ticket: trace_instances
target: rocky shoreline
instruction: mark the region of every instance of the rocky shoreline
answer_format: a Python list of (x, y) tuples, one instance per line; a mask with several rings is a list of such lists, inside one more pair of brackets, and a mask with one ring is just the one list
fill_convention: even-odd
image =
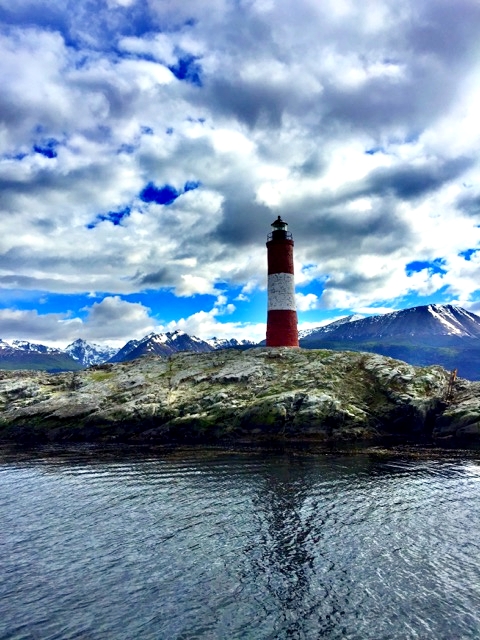
[(167, 358), (147, 357), (125, 363), (101, 365), (81, 371), (57, 374), (29, 371), (0, 371), (0, 440), (18, 443), (96, 442), (105, 443), (181, 443), (302, 442), (319, 444), (430, 443), (442, 446), (474, 446), (480, 444), (480, 382), (456, 381), (451, 395), (446, 399), (449, 372), (438, 366), (418, 367), (375, 354), (280, 348), (255, 348), (245, 351), (226, 350), (200, 354), (180, 353)]

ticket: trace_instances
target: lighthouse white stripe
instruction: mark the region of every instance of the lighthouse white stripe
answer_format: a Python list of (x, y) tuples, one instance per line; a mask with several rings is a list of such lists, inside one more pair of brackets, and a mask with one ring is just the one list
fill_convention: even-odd
[(268, 275), (268, 310), (296, 310), (295, 299), (295, 288), (294, 275), (289, 273), (276, 273)]

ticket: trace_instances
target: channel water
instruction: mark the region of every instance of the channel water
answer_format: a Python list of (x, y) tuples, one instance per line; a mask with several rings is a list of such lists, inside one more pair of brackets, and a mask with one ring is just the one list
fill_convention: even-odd
[(306, 639), (329, 638), (376, 639), (443, 639), (480, 638), (480, 460), (465, 454), (408, 455), (371, 453), (348, 454), (237, 450), (193, 449), (136, 453), (82, 447), (66, 450), (0, 451), (0, 640), (80, 640)]

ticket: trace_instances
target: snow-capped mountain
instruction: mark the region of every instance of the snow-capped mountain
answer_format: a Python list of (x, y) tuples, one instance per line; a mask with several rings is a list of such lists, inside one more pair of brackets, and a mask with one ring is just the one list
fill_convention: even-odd
[(120, 362), (130, 360), (147, 355), (154, 355), (167, 356), (180, 351), (203, 352), (213, 351), (213, 347), (206, 342), (194, 336), (190, 336), (186, 333), (182, 331), (176, 331), (158, 334), (151, 333), (139, 341), (130, 341), (115, 355), (108, 362)]
[[(112, 363), (116, 362), (121, 362), (128, 359), (127, 356), (131, 352), (140, 344), (141, 340), (131, 340), (125, 344), (121, 349), (107, 361)], [(147, 336), (143, 339), (144, 339), (149, 336)]]
[(458, 306), (433, 304), (410, 308), (382, 315), (369, 317), (339, 324), (335, 323), (320, 328), (300, 340), (300, 346), (306, 348), (325, 348), (341, 350), (369, 351), (406, 361), (414, 365), (423, 365), (439, 364), (450, 370), (457, 369), (460, 376), (473, 380), (480, 380), (480, 317)]
[(353, 314), (342, 318), (323, 326), (310, 329), (300, 330), (299, 333), (299, 339), (306, 338), (319, 331), (323, 334), (328, 333), (334, 330), (339, 326), (359, 320), (364, 319), (364, 316), (357, 314)]
[(5, 340), (0, 339), (0, 348), (4, 351), (10, 350), (13, 351), (18, 351), (34, 353), (43, 353), (41, 354), (50, 353), (62, 353), (62, 350), (46, 346), (41, 344), (31, 343), (27, 341), (21, 340), (3, 341)]
[(310, 346), (311, 342), (325, 341), (359, 341), (385, 339), (391, 338), (412, 341), (422, 340), (422, 344), (434, 345), (438, 343), (445, 344), (445, 338), (449, 338), (451, 342), (459, 338), (480, 338), (480, 317), (458, 306), (433, 304), (405, 309), (382, 315), (352, 320), (356, 316), (350, 316), (320, 328), (306, 336), (302, 340), (302, 346)]
[(221, 349), (231, 348), (246, 347), (252, 347), (256, 345), (253, 341), (245, 340), (229, 339), (225, 339), (214, 337), (204, 341), (211, 346), (214, 350)]
[(82, 339), (78, 339), (66, 347), (64, 351), (70, 355), (75, 360), (85, 367), (105, 362), (117, 353), (118, 349), (87, 342)]
[(0, 369), (28, 369), (54, 371), (76, 370), (81, 368), (81, 365), (77, 362), (67, 353), (62, 350), (44, 345), (21, 340), (7, 341), (0, 339)]
[[(439, 364), (448, 369), (458, 368), (460, 376), (472, 379), (480, 379), (480, 317), (458, 306), (433, 304), (410, 308), (383, 315), (367, 317), (351, 315), (316, 329), (300, 332), (300, 346), (306, 348), (326, 348), (340, 350), (370, 351), (400, 359), (415, 365)], [(41, 369), (51, 371), (75, 370), (94, 364), (131, 360), (146, 355), (168, 356), (179, 351), (206, 352), (221, 349), (249, 347), (255, 345), (245, 340), (212, 338), (206, 341), (181, 331), (164, 333), (152, 333), (139, 340), (131, 340), (118, 351), (78, 339), (63, 350), (21, 340), (0, 340), (0, 369)]]

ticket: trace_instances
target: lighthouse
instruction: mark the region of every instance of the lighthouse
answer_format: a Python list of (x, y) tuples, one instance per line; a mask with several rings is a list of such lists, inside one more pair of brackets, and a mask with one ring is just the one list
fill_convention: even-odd
[(273, 231), (267, 236), (268, 276), (268, 309), (267, 322), (266, 345), (272, 347), (284, 346), (289, 347), (299, 347), (298, 339), (297, 318), (295, 300), (295, 293), (293, 251), (294, 244), (292, 234), (287, 231), (288, 227), (287, 223), (279, 216), (272, 224)]

